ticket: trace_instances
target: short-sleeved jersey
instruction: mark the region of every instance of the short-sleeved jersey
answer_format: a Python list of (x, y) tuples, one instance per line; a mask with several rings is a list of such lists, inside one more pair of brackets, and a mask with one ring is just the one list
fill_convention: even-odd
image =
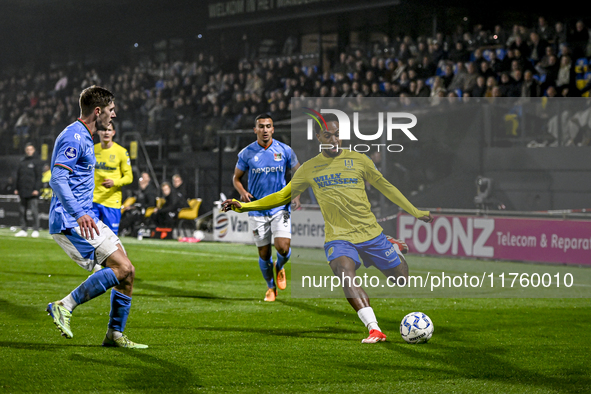
[[(97, 221), (96, 215), (92, 212), (92, 204), (94, 185), (94, 169), (95, 165), (94, 144), (90, 131), (83, 121), (79, 119), (64, 129), (57, 138), (55, 142), (51, 160), (51, 169), (57, 166), (67, 169), (70, 173), (67, 185), (72, 192), (74, 198), (87, 214)], [(49, 229), (51, 234), (59, 233), (66, 229), (73, 228), (78, 225), (75, 218), (67, 212), (55, 193), (51, 200), (49, 218)]]
[[(236, 167), (248, 174), (248, 190), (254, 197), (257, 200), (282, 189), (286, 184), (286, 171), (293, 169), (298, 163), (295, 153), (289, 146), (274, 139), (271, 144), (266, 148), (263, 147), (256, 141), (244, 148), (238, 155), (238, 161)], [(290, 210), (290, 204), (268, 210), (249, 212), (249, 216), (271, 216), (281, 210)]]
[[(121, 208), (122, 202), (122, 198), (121, 187), (130, 184), (133, 180), (133, 176), (129, 154), (125, 148), (114, 142), (110, 148), (103, 149), (100, 143), (94, 146), (94, 150), (96, 161), (94, 178), (95, 184), (93, 202), (97, 203), (110, 208)], [(101, 185), (105, 179), (110, 179), (114, 181), (114, 186), (110, 188)]]
[[(371, 210), (371, 206), (366, 194), (364, 179), (380, 190), (388, 197), (400, 192), (387, 181), (377, 169), (369, 157), (360, 153), (344, 150), (340, 155), (334, 158), (330, 158), (320, 154), (304, 163), (294, 175), (291, 181), (291, 193), (293, 197), (301, 194), (308, 186), (312, 188), (321, 210), (325, 224), (325, 241), (343, 240), (358, 244), (375, 238), (383, 231)], [(420, 216), (429, 212), (421, 213), (405, 199), (408, 204), (403, 206), (409, 213)]]

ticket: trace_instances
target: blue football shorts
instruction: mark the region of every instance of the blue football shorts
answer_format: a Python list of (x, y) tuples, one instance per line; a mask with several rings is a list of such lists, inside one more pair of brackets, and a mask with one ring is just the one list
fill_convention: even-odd
[(361, 265), (362, 260), (365, 267), (374, 266), (381, 270), (393, 268), (399, 265), (402, 262), (398, 256), (399, 251), (398, 247), (390, 242), (383, 233), (373, 239), (356, 244), (346, 241), (337, 240), (328, 242), (324, 246), (325, 251), (328, 263), (341, 256), (346, 256), (355, 261), (357, 270)]
[(119, 226), (121, 218), (121, 210), (117, 208), (112, 208), (106, 207), (100, 204), (93, 202), (93, 206), (92, 208), (96, 215), (99, 220), (100, 220), (112, 230), (114, 234), (118, 235)]

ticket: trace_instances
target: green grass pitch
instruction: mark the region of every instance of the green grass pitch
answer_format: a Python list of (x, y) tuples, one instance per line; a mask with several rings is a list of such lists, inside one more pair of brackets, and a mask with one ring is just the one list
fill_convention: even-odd
[[(78, 308), (72, 317), (73, 340), (63, 339), (44, 310), (48, 302), (62, 298), (89, 275), (70, 260), (45, 231), (40, 239), (17, 239), (7, 229), (0, 229), (0, 393), (187, 393), (210, 392), (291, 393), (309, 392), (360, 393), (554, 393), (591, 391), (591, 304), (588, 299), (522, 299), (460, 298), (372, 299), (372, 306), (389, 341), (369, 346), (359, 343), (368, 333), (344, 298), (291, 298), (289, 289), (279, 293), (277, 303), (261, 302), (266, 288), (259, 272), (255, 246), (212, 243), (186, 244), (170, 241), (122, 239), (136, 270), (135, 292), (126, 332), (132, 340), (151, 346), (143, 351), (100, 347), (108, 322), (109, 298), (106, 294)], [(430, 315), (436, 328), (432, 340), (426, 345), (407, 345), (397, 333), (402, 316), (418, 310)], [(447, 260), (409, 255), (410, 271)], [(516, 271), (525, 265), (515, 263)]]

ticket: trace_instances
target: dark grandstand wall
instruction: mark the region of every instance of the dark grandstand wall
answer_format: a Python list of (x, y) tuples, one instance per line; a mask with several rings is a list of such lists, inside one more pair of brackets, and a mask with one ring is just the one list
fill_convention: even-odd
[(469, 166), (463, 170), (456, 170), (449, 176), (433, 183), (427, 190), (409, 199), (417, 206), (432, 208), (477, 209), (474, 199), (477, 191), (476, 180), (478, 175), (493, 179), (493, 199), (505, 205), (507, 210), (524, 211), (539, 211), (569, 209), (587, 209), (591, 207), (591, 160), (591, 147), (537, 148), (484, 148), (482, 151), (480, 172)]
[(494, 180), (494, 188), (497, 198), (504, 202), (509, 209), (529, 211), (564, 209), (576, 209), (591, 208), (591, 159), (591, 148), (587, 147), (541, 148), (485, 148), (483, 154), (483, 175), (490, 177)]

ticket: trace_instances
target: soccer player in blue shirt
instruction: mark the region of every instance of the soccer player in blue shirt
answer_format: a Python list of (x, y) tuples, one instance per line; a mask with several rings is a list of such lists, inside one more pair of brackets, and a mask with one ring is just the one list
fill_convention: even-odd
[(50, 206), (49, 223), (50, 234), (71, 259), (90, 272), (97, 263), (105, 268), (92, 274), (81, 284), (63, 299), (50, 303), (46, 309), (58, 328), (66, 338), (72, 338), (73, 334), (70, 328), (71, 314), (76, 307), (104, 293), (111, 287), (111, 308), (107, 333), (102, 345), (112, 347), (144, 348), (148, 346), (132, 342), (123, 334), (131, 306), (135, 269), (126, 254), (120, 240), (111, 229), (98, 220), (92, 209), (95, 158), (93, 136), (99, 130), (106, 130), (112, 120), (116, 117), (113, 93), (96, 85), (82, 90), (79, 102), (81, 114), (77, 121), (68, 126), (56, 139), (51, 161), (51, 179), (49, 183), (53, 191), (53, 195)]
[[(233, 180), (233, 185), (240, 195), (241, 201), (248, 202), (260, 199), (281, 190), (286, 184), (286, 173), (289, 169), (294, 172), (299, 168), (299, 163), (293, 150), (287, 145), (271, 138), (274, 132), (273, 120), (269, 114), (262, 114), (256, 117), (254, 131), (257, 137), (256, 141), (247, 146), (239, 153)], [(268, 287), (264, 301), (276, 301), (277, 289), (284, 290), (287, 283), (284, 267), (291, 255), (290, 243), (291, 239), (291, 229), (290, 204), (267, 210), (249, 212), (249, 226), (253, 232), (255, 243), (258, 248), (260, 269)], [(273, 263), (271, 242), (273, 237), (278, 260)], [(241, 178), (248, 173), (248, 191), (242, 186)], [(294, 206), (299, 206), (299, 199), (295, 199)], [(275, 266), (276, 276), (273, 274)]]

